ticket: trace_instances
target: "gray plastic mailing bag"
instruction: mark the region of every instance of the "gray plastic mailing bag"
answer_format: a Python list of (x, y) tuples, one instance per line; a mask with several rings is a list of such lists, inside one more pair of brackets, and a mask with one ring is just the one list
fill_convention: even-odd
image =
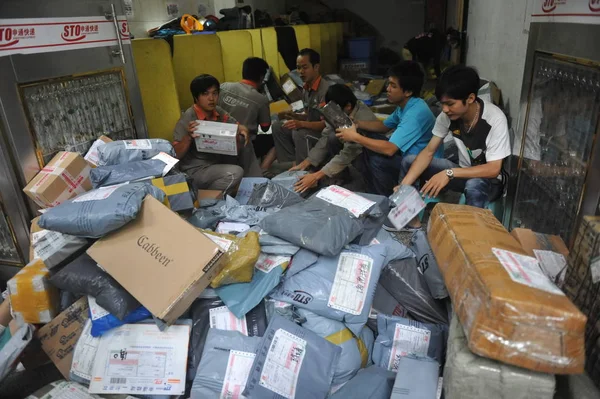
[(91, 169), (90, 174), (90, 179), (93, 187), (95, 188), (130, 182), (135, 182), (141, 180), (162, 176), (166, 166), (165, 162), (158, 159), (150, 159), (146, 160), (131, 162), (123, 164), (102, 166)]
[(293, 191), (286, 188), (275, 182), (269, 181), (269, 182), (258, 184), (254, 186), (254, 189), (248, 202), (249, 205), (259, 206), (265, 208), (276, 208), (280, 209), (304, 201), (302, 197)]
[(391, 394), (396, 374), (380, 367), (373, 365), (359, 371), (355, 377), (354, 377), (329, 398), (333, 399), (366, 398), (371, 399), (389, 399)]
[(410, 249), (415, 253), (419, 272), (425, 277), (425, 281), (433, 297), (437, 299), (443, 299), (449, 296), (446, 288), (445, 283), (432, 250), (430, 246), (425, 232), (421, 230), (417, 230), (411, 238)]
[(98, 147), (98, 153), (99, 159), (98, 166), (115, 165), (150, 159), (163, 151), (174, 158), (176, 155), (174, 149), (169, 141), (162, 139), (141, 139), (139, 140), (122, 140), (110, 142)]

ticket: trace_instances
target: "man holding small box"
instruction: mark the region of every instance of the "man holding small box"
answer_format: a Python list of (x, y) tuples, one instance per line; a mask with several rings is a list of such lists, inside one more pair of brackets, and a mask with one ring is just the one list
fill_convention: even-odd
[(173, 145), (182, 170), (193, 178), (194, 189), (221, 190), (227, 194), (235, 191), (243, 177), (261, 177), (262, 173), (254, 152), (248, 129), (241, 125), (237, 125), (237, 156), (227, 155), (199, 150), (196, 141), (201, 135), (198, 130), (201, 121), (217, 122), (231, 124), (237, 124), (236, 120), (221, 108), (217, 106), (220, 87), (219, 81), (213, 76), (205, 74), (197, 77), (191, 82), (190, 88), (195, 104), (184, 112), (175, 127)]

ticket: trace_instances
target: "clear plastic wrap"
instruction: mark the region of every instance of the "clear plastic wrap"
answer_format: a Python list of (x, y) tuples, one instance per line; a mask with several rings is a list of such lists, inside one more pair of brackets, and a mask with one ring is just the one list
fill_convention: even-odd
[(419, 273), (415, 258), (404, 258), (406, 259), (395, 260), (389, 263), (382, 272), (379, 282), (409, 313), (412, 317), (422, 322), (438, 324), (447, 324), (449, 320), (447, 312), (443, 304), (432, 297), (427, 287), (424, 277)]
[(377, 318), (378, 332), (373, 351), (373, 360), (375, 364), (388, 370), (397, 372), (400, 359), (404, 356), (411, 355), (433, 358), (440, 364), (443, 364), (446, 350), (446, 345), (448, 326), (446, 325), (420, 323), (420, 322), (399, 317), (379, 314)]
[(138, 161), (122, 164), (102, 166), (91, 169), (90, 174), (90, 178), (93, 188), (96, 188), (129, 182), (133, 182), (155, 177), (162, 176), (166, 165), (164, 162), (158, 159), (149, 159)]
[(259, 206), (265, 208), (275, 208), (279, 209), (305, 201), (302, 197), (288, 188), (281, 185), (276, 182), (269, 181), (269, 182), (258, 184), (255, 185), (251, 196), (248, 201), (248, 205)]
[(381, 244), (367, 247), (350, 246), (338, 256), (332, 257), (321, 256), (315, 264), (284, 280), (283, 284), (271, 293), (271, 298), (284, 302), (291, 303), (300, 308), (304, 308), (324, 317), (343, 322), (357, 337), (367, 322), (375, 289), (385, 260), (386, 250)]
[(332, 395), (330, 399), (368, 398), (371, 399), (389, 399), (391, 394), (396, 374), (374, 365), (359, 370), (356, 376), (354, 377), (341, 388)]
[[(336, 366), (340, 358), (341, 348), (331, 343), (314, 333), (282, 317), (275, 316), (268, 325), (267, 330), (260, 342), (243, 395), (252, 398), (276, 398), (285, 397), (326, 398), (330, 389)], [(290, 353), (290, 357), (284, 370), (279, 371), (277, 364), (281, 362), (280, 353)]]
[[(449, 330), (447, 358), (444, 370), (444, 395), (446, 399), (503, 399), (507, 398), (516, 399), (553, 399), (556, 381), (554, 375), (536, 372), (513, 366), (494, 360), (475, 355), (469, 348), (463, 329), (456, 315), (452, 319)], [(577, 396), (577, 399), (584, 398)]]
[[(193, 321), (192, 332), (190, 339), (190, 354), (187, 378), (190, 382), (196, 375), (198, 366), (202, 357), (208, 332), (211, 329), (225, 330), (217, 319), (217, 314), (227, 313), (224, 302), (217, 298), (205, 298), (203, 299), (197, 299), (192, 305), (190, 309), (192, 321)], [(255, 336), (262, 337), (265, 331), (267, 324), (265, 306), (262, 302), (246, 314), (239, 324), (236, 321), (236, 326), (246, 330), (247, 336)]]
[(254, 267), (260, 254), (260, 248), (258, 236), (257, 232), (251, 232), (247, 234), (242, 238), (227, 234), (221, 234), (206, 230), (201, 231), (224, 251), (224, 265), (221, 271), (211, 282), (211, 287), (214, 288), (230, 284), (250, 282), (254, 273)]
[(353, 124), (352, 120), (349, 117), (341, 108), (338, 104), (330, 100), (326, 105), (318, 109), (325, 119), (325, 121), (335, 129), (351, 127)]
[(345, 326), (343, 323), (320, 316), (304, 309), (298, 309), (298, 314), (304, 318), (303, 327), (313, 332), (329, 341), (339, 346), (342, 350), (339, 361), (335, 367), (334, 375), (331, 386), (335, 387), (348, 381), (362, 368), (368, 366), (370, 362), (374, 338), (370, 329), (363, 334), (367, 336), (365, 340), (359, 337), (355, 337)]
[(353, 216), (347, 209), (334, 205), (315, 197), (311, 197), (305, 201), (288, 207), (264, 218), (260, 223), (260, 227), (270, 234), (286, 240), (294, 244), (326, 256), (335, 256), (339, 254), (344, 246), (347, 245), (363, 232), (363, 221)]
[(410, 248), (415, 254), (419, 272), (425, 277), (425, 281), (428, 287), (430, 292), (435, 299), (443, 299), (448, 297), (448, 292), (438, 266), (437, 262), (429, 244), (426, 234), (423, 230), (418, 230), (411, 236)]
[(174, 158), (176, 155), (174, 149), (169, 141), (162, 139), (144, 139), (142, 140), (121, 140), (108, 143), (98, 148), (98, 153), (99, 159), (98, 166), (115, 165), (150, 159), (163, 151)]
[(95, 298), (97, 303), (119, 319), (123, 320), (125, 316), (140, 306), (140, 303), (108, 274), (99, 268), (95, 261), (86, 254), (82, 255), (50, 277), (50, 282), (57, 287), (64, 290), (79, 294), (89, 295)]
[[(15, 324), (16, 330), (11, 333), (11, 324), (0, 334), (0, 341), (4, 341), (3, 335), (10, 337), (0, 349), (0, 382), (17, 366), (17, 359), (20, 357), (24, 350), (33, 338), (34, 328), (31, 324), (23, 324), (17, 327)], [(11, 322), (16, 323), (16, 321)]]
[(288, 266), (290, 261), (290, 257), (269, 255), (261, 253), (255, 267), (254, 275), (251, 282), (227, 285), (216, 289), (217, 294), (233, 314), (238, 318), (243, 318), (249, 311), (255, 307), (279, 284), (282, 275)]
[(294, 186), (299, 179), (303, 176), (309, 173), (305, 171), (285, 171), (272, 178), (271, 181), (285, 188), (290, 191), (294, 192)]
[[(246, 336), (236, 331), (217, 330), (210, 328), (208, 332), (198, 370), (193, 381), (190, 399), (219, 399), (225, 397), (233, 397), (233, 392), (241, 392), (245, 387), (239, 377), (247, 376), (253, 360), (261, 341), (259, 337)], [(232, 377), (237, 375), (237, 379)]]
[(76, 236), (98, 238), (122, 227), (137, 216), (143, 200), (148, 194), (160, 201), (164, 201), (165, 196), (164, 192), (154, 186), (143, 183), (127, 184), (101, 188), (90, 191), (50, 209), (40, 216), (38, 224), (42, 228)]
[(41, 230), (31, 234), (31, 245), (33, 253), (33, 257), (41, 259), (46, 267), (50, 269), (62, 266), (86, 249), (91, 245), (92, 241), (85, 238), (78, 237), (49, 230)]
[(565, 374), (582, 373), (585, 360), (584, 335), (587, 319), (541, 271), (536, 260), (526, 256), (520, 245), (512, 235), (507, 232), (490, 211), (472, 207), (440, 203), (433, 209), (428, 226), (428, 237), (457, 314), (465, 330), (470, 350), (479, 355), (521, 367), (548, 373)]
[(21, 323), (29, 323), (36, 324), (49, 322), (59, 313), (60, 301), (60, 292), (50, 283), (48, 270), (40, 259), (34, 259), (7, 282), (8, 295), (11, 305), (11, 312), (15, 320)]

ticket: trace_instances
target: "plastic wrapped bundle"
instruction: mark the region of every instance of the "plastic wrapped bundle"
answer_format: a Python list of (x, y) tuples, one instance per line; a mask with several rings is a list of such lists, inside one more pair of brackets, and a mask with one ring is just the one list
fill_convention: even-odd
[[(252, 398), (278, 398), (282, 397), (293, 398), (326, 398), (330, 389), (336, 366), (341, 354), (341, 348), (329, 342), (316, 334), (281, 317), (275, 316), (271, 321), (259, 345), (243, 395)], [(289, 360), (282, 364), (282, 359)]]
[(251, 282), (255, 264), (260, 254), (260, 247), (257, 233), (251, 232), (246, 235), (242, 238), (227, 234), (220, 234), (205, 230), (203, 233), (222, 249), (225, 253), (225, 264), (222, 270), (211, 282), (211, 287), (216, 288), (225, 285), (238, 283)]
[(285, 188), (290, 191), (294, 192), (294, 186), (300, 178), (308, 174), (308, 172), (304, 171), (287, 171), (279, 174), (271, 179), (271, 181)]
[(246, 336), (236, 331), (224, 331), (210, 328), (208, 332), (201, 360), (191, 388), (190, 399), (214, 399), (239, 397), (240, 393), (244, 390), (257, 350), (261, 341), (260, 337), (252, 337)]
[(227, 285), (216, 289), (217, 294), (233, 314), (238, 318), (243, 318), (249, 311), (255, 307), (280, 283), (281, 277), (290, 262), (291, 257), (269, 255), (261, 253), (255, 267), (254, 275), (251, 282)]
[(200, 362), (205, 345), (206, 339), (210, 329), (233, 331), (237, 331), (248, 336), (263, 336), (267, 326), (267, 322), (265, 306), (262, 302), (240, 319), (236, 318), (219, 298), (204, 298), (202, 299), (197, 299), (192, 305), (190, 310), (193, 323), (192, 332), (190, 339), (190, 353), (189, 366), (187, 376), (187, 380), (193, 380), (196, 375), (198, 366)]
[(437, 325), (421, 323), (417, 321), (405, 319), (400, 317), (390, 316), (380, 314), (378, 317), (378, 334), (373, 351), (373, 360), (376, 365), (386, 368), (391, 371), (397, 371), (399, 362), (401, 358), (408, 355), (423, 356), (429, 357), (443, 363), (445, 352), (445, 348), (448, 328), (447, 325)]
[(160, 201), (164, 201), (165, 195), (159, 188), (143, 183), (130, 184), (99, 188), (80, 195), (55, 207), (48, 209), (40, 218), (38, 224), (42, 228), (76, 236), (98, 238), (122, 227), (137, 216), (142, 204), (143, 199), (149, 194)]
[(336, 257), (329, 257), (321, 256), (315, 264), (288, 278), (270, 295), (273, 299), (294, 304), (295, 306), (309, 310), (324, 317), (342, 322), (358, 337), (367, 322), (376, 285), (385, 260), (386, 250), (381, 244), (367, 247), (351, 246)]
[(428, 226), (428, 238), (451, 298), (455, 310), (464, 328), (471, 351), (479, 355), (536, 371), (561, 374), (582, 373), (585, 361), (584, 336), (587, 319), (548, 278), (541, 270), (536, 259), (527, 256), (516, 239), (502, 226), (490, 211), (473, 207), (447, 204), (438, 204), (432, 212)]
[(356, 193), (359, 195), (367, 199), (375, 202), (375, 204), (365, 215), (364, 226), (363, 224), (364, 229), (363, 233), (352, 242), (359, 245), (369, 245), (381, 229), (391, 209), (391, 202), (388, 197), (373, 194), (363, 193)]
[(324, 117), (326, 122), (335, 129), (346, 128), (351, 127), (353, 124), (352, 120), (349, 117), (341, 108), (337, 103), (331, 101), (318, 110)]
[(158, 159), (147, 159), (149, 160), (138, 161), (114, 165), (100, 166), (91, 170), (90, 175), (90, 179), (94, 188), (104, 187), (127, 182), (132, 182), (162, 176), (166, 165), (164, 162)]
[(419, 230), (411, 237), (410, 249), (415, 253), (419, 272), (425, 277), (425, 281), (433, 297), (437, 299), (443, 299), (448, 297), (448, 292), (438, 266), (437, 262), (429, 244), (425, 231)]
[(251, 196), (248, 201), (248, 205), (259, 206), (265, 208), (276, 208), (280, 209), (304, 201), (302, 197), (293, 191), (275, 182), (270, 181), (268, 182), (255, 185)]
[(141, 140), (123, 140), (110, 142), (98, 148), (98, 153), (99, 159), (98, 166), (116, 165), (150, 159), (162, 152), (166, 153), (172, 157), (176, 156), (174, 149), (169, 141), (162, 139), (145, 139)]
[(395, 260), (389, 263), (382, 272), (381, 276), (380, 283), (409, 313), (413, 317), (418, 321), (437, 324), (445, 324), (449, 323), (447, 311), (441, 302), (435, 300), (431, 295), (424, 280), (424, 276), (419, 273), (415, 258), (404, 258), (406, 259)]
[(331, 399), (366, 398), (373, 399), (389, 399), (391, 394), (396, 374), (378, 366), (373, 365), (363, 369), (359, 370), (356, 376), (354, 377), (340, 389), (331, 396)]
[(83, 238), (48, 230), (40, 230), (31, 234), (31, 240), (32, 254), (31, 259), (38, 258), (42, 260), (47, 268), (50, 269), (61, 266), (65, 264), (86, 249), (91, 245), (91, 241), (85, 238)]
[(360, 337), (355, 337), (350, 330), (347, 329), (343, 323), (320, 316), (304, 309), (299, 309), (298, 314), (306, 320), (301, 325), (305, 328), (324, 338), (330, 342), (339, 346), (342, 350), (339, 361), (335, 367), (335, 371), (332, 383), (334, 387), (344, 383), (351, 379), (356, 374), (358, 370), (369, 365), (370, 361), (370, 356), (374, 339), (371, 331), (367, 327), (364, 333), (366, 339), (364, 340)]
[(50, 282), (60, 289), (83, 295), (88, 295), (94, 297), (98, 305), (105, 309), (121, 321), (125, 316), (139, 307), (140, 303), (109, 275), (98, 267), (95, 261), (86, 254), (82, 255), (59, 271), (50, 278)]
[(290, 206), (264, 218), (260, 223), (260, 227), (268, 233), (325, 256), (335, 256), (339, 254), (343, 247), (355, 239), (363, 230), (363, 222), (355, 217), (347, 210), (341, 207), (334, 205), (315, 197), (311, 197), (307, 201)]
[(34, 328), (31, 324), (23, 324), (18, 326), (16, 321), (13, 321), (0, 335), (0, 382), (16, 367), (18, 358), (20, 357), (24, 350), (33, 338)]
[(447, 359), (444, 370), (444, 394), (446, 399), (478, 399), (482, 398), (493, 399), (553, 399), (555, 390), (555, 379), (554, 375), (536, 372), (509, 365), (501, 362), (475, 355), (469, 350), (467, 340), (462, 327), (455, 315), (452, 319), (449, 330)]

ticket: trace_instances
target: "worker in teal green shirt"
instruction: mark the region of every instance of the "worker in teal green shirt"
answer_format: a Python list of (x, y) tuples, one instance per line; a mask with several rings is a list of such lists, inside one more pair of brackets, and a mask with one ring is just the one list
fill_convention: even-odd
[[(432, 130), (435, 123), (435, 118), (428, 105), (419, 96), (424, 80), (424, 75), (418, 63), (413, 61), (405, 61), (393, 67), (389, 72), (387, 93), (389, 102), (399, 106), (385, 121), (358, 121), (350, 128), (338, 130), (337, 137), (347, 142), (355, 142), (364, 147), (361, 171), (370, 192), (387, 196), (391, 195), (400, 175), (402, 159), (402, 155), (416, 155), (427, 146), (432, 136)], [(443, 155), (443, 146), (439, 147), (435, 155), (440, 159)], [(356, 129), (367, 131), (367, 135), (361, 135)]]

